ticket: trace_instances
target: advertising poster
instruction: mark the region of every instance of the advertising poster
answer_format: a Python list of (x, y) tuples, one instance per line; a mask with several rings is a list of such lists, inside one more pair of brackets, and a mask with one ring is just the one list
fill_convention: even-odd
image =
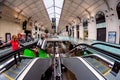
[(112, 31), (108, 32), (108, 42), (111, 43), (115, 43), (116, 41), (116, 32), (115, 31)]

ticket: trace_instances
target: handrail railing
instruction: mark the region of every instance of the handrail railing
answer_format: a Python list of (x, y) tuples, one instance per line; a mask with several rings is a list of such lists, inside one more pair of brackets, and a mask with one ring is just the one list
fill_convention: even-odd
[(30, 47), (37, 43), (37, 41), (33, 43), (26, 46), (22, 47), (19, 49), (15, 51), (13, 51), (6, 53), (5, 54), (0, 56), (0, 62), (1, 62), (11, 57), (16, 54), (17, 54), (25, 49)]
[(115, 48), (120, 49), (120, 47), (108, 44), (102, 43), (94, 43), (90, 45), (93, 45), (100, 44), (111, 47)]
[(104, 54), (114, 58), (118, 60), (120, 60), (120, 55), (115, 54), (111, 52), (106, 51), (93, 46), (86, 44), (82, 43), (84, 44), (79, 44), (74, 47), (74, 48), (70, 51), (66, 53), (72, 52), (72, 50), (78, 47), (79, 46), (85, 46), (91, 48)]
[(4, 49), (6, 47), (10, 47), (12, 45), (9, 44), (7, 44), (1, 47), (0, 48), (0, 49)]

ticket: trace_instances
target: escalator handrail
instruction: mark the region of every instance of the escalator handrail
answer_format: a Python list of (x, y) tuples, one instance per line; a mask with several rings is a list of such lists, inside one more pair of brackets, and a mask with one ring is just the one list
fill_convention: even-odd
[(6, 60), (14, 55), (20, 53), (18, 52), (25, 51), (23, 50), (32, 46), (37, 43), (37, 41), (33, 43), (26, 46), (22, 47), (17, 50), (9, 52), (1, 56), (0, 57), (0, 62), (4, 61), (5, 60)]
[(94, 43), (90, 45), (93, 45), (100, 44), (111, 47), (115, 48), (120, 49), (120, 47), (108, 44), (102, 43)]
[[(91, 45), (85, 44), (86, 43), (83, 43), (76, 45), (73, 49), (69, 51), (70, 52), (71, 51), (72, 53), (72, 50), (78, 47), (79, 46), (86, 46), (100, 52), (104, 54), (114, 58), (118, 60), (120, 60), (120, 55), (115, 54), (111, 52), (106, 51), (98, 48)], [(68, 52), (67, 52), (67, 53), (68, 53)]]
[(11, 47), (11, 45), (9, 44), (7, 44), (1, 47), (0, 48), (0, 49), (4, 49), (6, 47)]
[[(73, 48), (73, 49), (65, 53), (66, 54), (68, 54), (76, 49), (76, 47)], [(78, 46), (77, 45), (77, 47), (78, 47)]]

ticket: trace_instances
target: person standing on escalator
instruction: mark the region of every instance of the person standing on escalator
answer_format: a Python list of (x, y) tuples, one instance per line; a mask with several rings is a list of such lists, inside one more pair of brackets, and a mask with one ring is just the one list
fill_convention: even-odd
[[(72, 43), (70, 43), (69, 46), (69, 51), (70, 51), (74, 48)], [(73, 56), (75, 56), (76, 51), (74, 50), (73, 50), (70, 55)]]
[[(11, 40), (6, 43), (5, 43), (1, 46), (0, 47), (1, 47), (7, 44), (11, 44), (12, 48), (12, 51), (18, 50), (19, 48), (19, 42), (16, 35), (13, 35)], [(16, 63), (16, 66), (18, 62), (17, 61), (16, 54), (14, 54), (15, 65)], [(20, 53), (18, 51), (18, 58), (21, 63)]]
[(37, 46), (33, 49), (31, 50), (33, 50), (35, 55), (37, 56), (35, 57), (39, 57), (39, 53), (40, 49), (39, 46)]

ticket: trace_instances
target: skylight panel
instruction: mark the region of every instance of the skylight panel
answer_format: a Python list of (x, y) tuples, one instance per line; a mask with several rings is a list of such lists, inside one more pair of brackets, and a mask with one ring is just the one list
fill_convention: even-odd
[(43, 0), (44, 3), (46, 8), (48, 8), (52, 6), (53, 6), (53, 0)]
[(43, 0), (44, 3), (49, 16), (50, 20), (52, 20), (52, 18), (56, 18), (56, 26), (58, 26), (60, 17), (63, 4), (64, 0)]

